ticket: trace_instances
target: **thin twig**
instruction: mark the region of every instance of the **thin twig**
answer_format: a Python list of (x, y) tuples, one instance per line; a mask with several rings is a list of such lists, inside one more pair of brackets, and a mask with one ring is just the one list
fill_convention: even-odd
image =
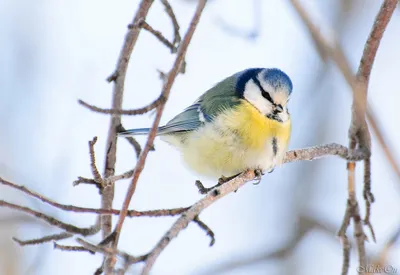
[(200, 219), (197, 215), (193, 220), (199, 227), (205, 231), (208, 236), (210, 236), (211, 240), (209, 246), (213, 246), (215, 243), (215, 235), (213, 231), (202, 221)]
[(81, 184), (92, 184), (96, 186), (98, 188), (100, 188), (100, 185), (93, 179), (86, 178), (84, 177), (80, 177), (80, 176), (76, 179), (78, 180), (73, 181), (73, 186), (77, 186)]
[(174, 32), (174, 37), (173, 42), (172, 44), (176, 47), (181, 41), (181, 37), (179, 31), (180, 27), (178, 23), (177, 19), (171, 5), (170, 4), (168, 0), (161, 0), (161, 1), (165, 8), (166, 13), (168, 14), (171, 20), (173, 26)]
[(95, 136), (92, 141), (89, 141), (89, 145), (90, 161), (90, 165), (94, 180), (102, 186), (103, 180), (98, 169), (96, 165), (96, 160), (94, 146), (95, 145), (97, 141), (97, 137)]
[(124, 179), (127, 179), (133, 176), (134, 172), (134, 169), (130, 170), (129, 170), (123, 173), (123, 174), (112, 176), (110, 178), (106, 179), (106, 182), (113, 182)]
[(92, 244), (80, 238), (77, 238), (76, 241), (80, 244), (87, 249), (96, 253), (100, 253), (106, 255), (112, 255), (114, 254), (119, 256), (131, 264), (143, 261), (146, 259), (147, 255), (148, 254), (137, 257), (132, 256), (125, 252), (124, 252), (107, 247), (103, 247)]
[(363, 197), (365, 202), (366, 210), (365, 216), (363, 220), (364, 224), (369, 227), (373, 241), (376, 242), (376, 238), (374, 230), (370, 220), (371, 212), (371, 206), (372, 204), (375, 200), (373, 193), (371, 191), (371, 163), (370, 158), (369, 158), (364, 161), (364, 184)]
[[(141, 146), (138, 142), (134, 137), (130, 136), (125, 138), (133, 147), (135, 151), (137, 157), (138, 159), (140, 155), (142, 150)], [(120, 124), (117, 130), (119, 132), (123, 132), (127, 130), (121, 125)]]
[(52, 248), (64, 251), (82, 252), (89, 252), (90, 254), (94, 254), (96, 253), (82, 246), (73, 246), (61, 245), (55, 242), (54, 243), (54, 247)]
[(162, 96), (156, 99), (156, 100), (142, 108), (129, 110), (123, 110), (120, 108), (106, 109), (97, 107), (93, 105), (91, 105), (81, 100), (78, 100), (78, 103), (87, 108), (95, 112), (106, 114), (119, 115), (141, 115), (146, 113), (156, 108), (160, 105), (164, 103), (165, 103), (165, 98)]
[(13, 237), (13, 240), (22, 246), (29, 245), (33, 245), (46, 243), (46, 242), (62, 240), (67, 239), (73, 236), (73, 234), (66, 232), (61, 232), (63, 233), (54, 234), (46, 236), (39, 238), (27, 240), (21, 240), (15, 237)]
[(94, 275), (99, 275), (103, 274), (104, 270), (104, 267), (105, 261), (103, 261), (100, 267), (99, 267), (95, 270)]
[[(135, 191), (137, 182), (141, 173), (144, 168), (145, 162), (149, 151), (153, 144), (157, 129), (161, 119), (165, 104), (162, 104), (157, 107), (157, 114), (149, 134), (148, 140), (142, 153), (136, 165), (132, 181), (128, 189), (122, 208), (120, 216), (114, 231), (115, 233), (115, 239), (112, 246), (115, 250), (117, 248), (119, 237), (124, 221), (125, 220), (130, 202)], [(176, 59), (172, 68), (168, 75), (168, 78), (164, 85), (162, 93), (166, 100), (168, 99), (174, 81), (179, 72), (180, 68), (188, 47), (201, 16), (203, 10), (206, 4), (207, 0), (200, 0), (188, 30), (179, 48)]]
[(171, 53), (175, 53), (177, 50), (176, 46), (173, 45), (161, 32), (154, 29), (146, 22), (146, 21), (142, 20), (138, 22), (138, 27), (142, 28), (147, 31), (154, 35), (158, 40), (168, 48), (171, 50)]
[(35, 217), (48, 223), (49, 224), (64, 230), (70, 233), (79, 234), (85, 236), (89, 235), (93, 232), (93, 228), (89, 227), (90, 228), (83, 228), (75, 226), (71, 224), (65, 223), (59, 220), (42, 213), (38, 212), (27, 207), (22, 206), (6, 202), (4, 200), (0, 200), (0, 207), (2, 206), (19, 211), (20, 211)]
[(335, 155), (346, 160), (358, 161), (362, 160), (366, 157), (362, 151), (354, 150), (356, 151), (349, 151), (346, 146), (334, 143), (330, 143), (332, 144), (320, 145), (296, 150), (288, 151), (285, 155), (284, 160), (283, 158), (283, 163), (288, 163), (301, 160), (305, 160), (309, 161), (323, 157), (326, 155)]
[(78, 179), (73, 182), (73, 185), (76, 186), (80, 184), (91, 184), (95, 185), (99, 188), (100, 187), (102, 188), (104, 183), (104, 185), (108, 185), (113, 183), (119, 180), (131, 178), (133, 174), (134, 169), (126, 171), (122, 174), (111, 176), (110, 177), (103, 180), (102, 179), (103, 184), (100, 185), (96, 180), (82, 177), (78, 177)]
[[(65, 211), (69, 211), (79, 213), (93, 213), (103, 215), (108, 214), (119, 215), (121, 210), (111, 209), (101, 209), (82, 207), (71, 205), (62, 204), (52, 200), (23, 186), (5, 180), (0, 177), (0, 184), (2, 184), (23, 192), (34, 198), (38, 199), (45, 203), (57, 208)], [(183, 208), (163, 209), (142, 211), (132, 210), (128, 210), (127, 217), (151, 217), (170, 216), (174, 216), (182, 213), (188, 209), (188, 207), (181, 207)], [(4, 205), (0, 204), (0, 206), (5, 206), (8, 207), (8, 204), (4, 201)]]

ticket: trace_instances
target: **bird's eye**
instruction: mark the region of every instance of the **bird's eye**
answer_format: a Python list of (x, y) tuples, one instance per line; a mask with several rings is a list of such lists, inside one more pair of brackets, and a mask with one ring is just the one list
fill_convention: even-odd
[(252, 78), (255, 84), (257, 85), (261, 92), (262, 96), (272, 103), (273, 105), (274, 103), (274, 102), (271, 97), (269, 93), (265, 91), (263, 87), (261, 85), (260, 81), (255, 77)]
[(272, 103), (273, 103), (273, 102), (272, 98), (271, 98), (269, 93), (263, 90), (262, 91), (262, 96)]

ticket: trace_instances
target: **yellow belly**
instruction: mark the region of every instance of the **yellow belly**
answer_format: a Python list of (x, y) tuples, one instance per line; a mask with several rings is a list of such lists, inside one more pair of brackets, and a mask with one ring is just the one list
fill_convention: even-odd
[[(208, 124), (201, 128), (188, 134), (183, 143), (171, 142), (182, 151), (185, 162), (194, 170), (200, 174), (214, 177), (229, 176), (239, 173), (247, 169), (255, 169), (270, 170), (280, 163), (286, 151), (290, 136), (291, 128), (290, 120), (281, 123), (263, 116), (259, 111), (248, 102), (243, 100), (241, 104), (231, 110), (221, 113), (212, 123)], [(276, 151), (273, 147), (274, 138), (276, 142)]]

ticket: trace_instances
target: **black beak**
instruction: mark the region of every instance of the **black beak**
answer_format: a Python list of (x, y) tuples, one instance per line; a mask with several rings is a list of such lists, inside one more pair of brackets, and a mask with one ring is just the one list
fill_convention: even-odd
[(275, 114), (281, 113), (283, 110), (283, 109), (282, 105), (279, 104), (274, 106), (275, 108), (273, 112)]

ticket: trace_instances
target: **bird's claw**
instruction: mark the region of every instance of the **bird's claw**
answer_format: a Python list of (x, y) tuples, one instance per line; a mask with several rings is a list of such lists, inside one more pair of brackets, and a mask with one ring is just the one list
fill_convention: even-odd
[(264, 174), (264, 172), (260, 169), (255, 169), (254, 172), (255, 176), (255, 180), (257, 180), (252, 184), (254, 185), (258, 185), (261, 181), (262, 177)]

